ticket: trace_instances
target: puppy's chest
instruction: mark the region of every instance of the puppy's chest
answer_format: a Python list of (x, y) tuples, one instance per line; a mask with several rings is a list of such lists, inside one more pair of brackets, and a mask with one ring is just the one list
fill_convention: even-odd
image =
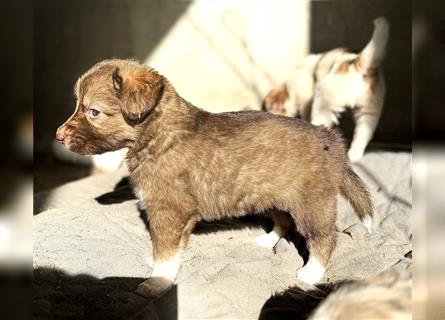
[(130, 172), (130, 178), (135, 194), (140, 201), (140, 203), (146, 206), (153, 202), (159, 201), (159, 199), (167, 199), (175, 194), (187, 192), (190, 187), (188, 173), (181, 162), (173, 162), (169, 163), (161, 162), (154, 162), (146, 161), (140, 164), (137, 168)]
[[(183, 209), (183, 207), (194, 208), (200, 212), (206, 212), (213, 216), (221, 212), (237, 211), (240, 203), (245, 197), (241, 187), (238, 174), (230, 170), (226, 167), (219, 167), (219, 170), (212, 165), (212, 161), (207, 162), (207, 166), (203, 166), (198, 160), (185, 166), (160, 167), (154, 166), (139, 167), (137, 171), (131, 173), (130, 178), (136, 195), (142, 208), (149, 211), (154, 210), (159, 207), (170, 207), (178, 209)], [(238, 195), (234, 198), (234, 194)]]

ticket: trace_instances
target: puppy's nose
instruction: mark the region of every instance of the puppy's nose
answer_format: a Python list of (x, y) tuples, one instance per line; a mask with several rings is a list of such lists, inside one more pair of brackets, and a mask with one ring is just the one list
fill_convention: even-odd
[(66, 132), (66, 127), (64, 126), (62, 126), (58, 128), (56, 134), (56, 138), (59, 142), (63, 144), (64, 141), (67, 135)]

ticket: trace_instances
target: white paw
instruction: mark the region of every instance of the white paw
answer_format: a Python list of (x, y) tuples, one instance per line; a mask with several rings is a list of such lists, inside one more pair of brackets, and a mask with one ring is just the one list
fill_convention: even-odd
[(367, 228), (368, 232), (371, 233), (372, 223), (372, 218), (370, 216), (366, 216), (362, 221), (363, 225)]
[(311, 285), (316, 283), (323, 277), (325, 270), (325, 269), (316, 259), (312, 258), (310, 258), (308, 262), (304, 267), (300, 268), (297, 272), (297, 278), (301, 281)]
[(364, 155), (364, 151), (359, 150), (351, 148), (348, 152), (348, 156), (350, 161), (352, 162), (356, 162), (360, 160), (363, 156)]
[(315, 117), (314, 116), (311, 122), (311, 123), (316, 126), (323, 126), (327, 128), (331, 128), (332, 127), (333, 119), (331, 115), (329, 114), (327, 115), (319, 115)]
[(160, 295), (174, 285), (174, 282), (170, 279), (162, 277), (150, 277), (143, 282), (139, 284), (135, 292), (140, 295), (147, 298), (152, 298), (156, 297)]
[(255, 242), (259, 245), (263, 247), (269, 248), (273, 248), (278, 242), (280, 239), (279, 235), (275, 232), (273, 231), (269, 232), (270, 233), (260, 235), (255, 238)]

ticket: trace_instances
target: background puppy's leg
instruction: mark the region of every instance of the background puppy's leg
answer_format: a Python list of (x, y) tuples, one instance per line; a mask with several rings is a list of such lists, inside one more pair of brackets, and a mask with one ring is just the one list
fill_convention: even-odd
[(377, 126), (380, 115), (380, 111), (375, 111), (373, 110), (368, 112), (364, 110), (360, 110), (354, 114), (355, 122), (355, 126), (353, 138), (350, 148), (348, 152), (348, 156), (351, 162), (357, 161), (361, 159), (368, 144), (371, 140)]
[(292, 223), (290, 220), (290, 217), (288, 213), (281, 211), (273, 211), (272, 214), (274, 225), (273, 230), (269, 233), (258, 236), (255, 239), (256, 243), (264, 247), (273, 248), (277, 244), (280, 239), (286, 235), (290, 228)]
[(324, 274), (326, 267), (336, 243), (336, 230), (335, 226), (336, 206), (336, 197), (332, 196), (314, 201), (306, 201), (307, 204), (304, 208), (304, 215), (299, 214), (296, 220), (297, 230), (306, 238), (309, 251), (309, 259), (306, 265), (298, 270), (297, 275), (299, 280), (309, 284), (313, 284), (319, 281)]
[(142, 296), (151, 297), (157, 296), (173, 285), (180, 267), (182, 251), (185, 249), (189, 236), (196, 222), (194, 217), (182, 222), (180, 215), (174, 212), (164, 211), (162, 212), (157, 212), (155, 216), (150, 218), (149, 225), (153, 248), (154, 265), (153, 266), (152, 275), (138, 286), (136, 292)]
[(312, 107), (311, 114), (311, 123), (314, 125), (322, 125), (330, 129), (334, 124), (338, 124), (337, 116), (331, 107), (327, 98), (320, 94), (315, 95)]

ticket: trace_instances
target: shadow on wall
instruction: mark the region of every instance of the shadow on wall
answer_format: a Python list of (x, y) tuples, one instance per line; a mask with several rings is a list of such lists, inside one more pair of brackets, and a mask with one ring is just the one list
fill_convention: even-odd
[[(218, 44), (218, 39), (214, 37), (195, 21), (193, 17), (189, 16), (186, 18), (193, 28), (200, 36), (205, 43), (211, 48), (213, 53), (219, 57), (242, 85), (255, 96), (256, 105), (260, 105), (263, 99), (263, 95), (257, 78), (247, 75), (240, 70), (233, 58), (223, 51), (222, 44)], [(222, 13), (221, 22), (227, 34), (228, 34), (241, 50), (248, 65), (250, 70), (258, 70), (262, 75), (270, 84), (274, 83), (272, 76), (256, 59), (248, 42), (245, 27), (239, 12), (229, 12), (231, 11)], [(229, 20), (235, 21), (230, 24)]]
[(75, 79), (97, 62), (107, 58), (124, 58), (133, 57), (140, 60), (144, 59), (159, 43), (189, 5), (189, 1), (160, 1), (152, 2), (148, 5), (142, 1), (133, 0), (127, 1), (85, 1), (69, 0), (63, 1), (43, 0), (35, 3), (34, 10), (34, 79), (36, 152), (48, 152), (56, 127), (74, 111), (73, 87)]

